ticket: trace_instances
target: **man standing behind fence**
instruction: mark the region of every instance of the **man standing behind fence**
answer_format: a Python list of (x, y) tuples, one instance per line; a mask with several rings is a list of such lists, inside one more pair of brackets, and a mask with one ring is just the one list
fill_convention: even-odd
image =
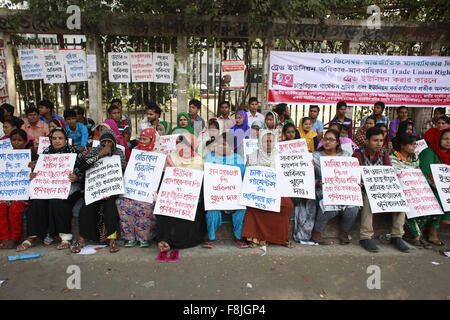
[(137, 141), (140, 137), (140, 133), (144, 130), (148, 128), (153, 128), (158, 131), (158, 125), (163, 125), (165, 129), (166, 127), (168, 131), (164, 133), (167, 134), (171, 134), (172, 130), (170, 124), (169, 124), (165, 121), (161, 121), (160, 118), (162, 111), (158, 104), (154, 103), (150, 103), (146, 105), (146, 111), (147, 117), (143, 119), (140, 123), (138, 127), (138, 130), (136, 134)]
[(201, 103), (198, 99), (193, 99), (189, 101), (189, 109), (188, 113), (190, 118), (191, 124), (191, 125), (194, 129), (195, 135), (198, 136), (200, 132), (202, 132), (203, 128), (205, 128), (205, 123), (204, 119), (199, 116), (199, 114), (201, 107)]
[(347, 106), (346, 102), (342, 101), (337, 102), (336, 110), (336, 114), (334, 118), (329, 122), (329, 126), (330, 125), (334, 123), (337, 123), (347, 127), (348, 131), (346, 137), (350, 138), (351, 140), (353, 137), (353, 128), (352, 119), (345, 117), (346, 110)]

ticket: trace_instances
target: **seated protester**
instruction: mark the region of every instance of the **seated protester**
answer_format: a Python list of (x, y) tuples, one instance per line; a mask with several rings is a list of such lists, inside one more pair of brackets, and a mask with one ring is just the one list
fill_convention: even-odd
[(39, 112), (37, 108), (33, 107), (30, 107), (25, 110), (26, 117), (28, 122), (22, 125), (21, 128), (23, 130), (27, 133), (28, 138), (32, 139), (34, 151), (37, 152), (39, 145), (39, 138), (42, 136), (47, 137), (50, 131), (48, 125), (43, 121), (39, 119)]
[[(139, 248), (149, 247), (149, 241), (156, 237), (156, 218), (153, 214), (154, 206), (154, 202), (145, 202), (131, 199), (124, 197), (119, 197), (116, 201), (117, 208), (120, 219), (121, 231), (122, 238), (126, 240), (125, 247), (133, 247), (139, 244)], [(136, 148), (137, 150), (148, 151), (155, 151), (155, 148), (158, 144), (158, 140), (159, 136), (154, 128), (148, 128), (141, 131), (139, 142)]]
[[(347, 136), (347, 134), (342, 132), (342, 130), (344, 127), (345, 126), (341, 124), (336, 122), (329, 125), (329, 130), (335, 130), (339, 132), (340, 134), (340, 138), (339, 138), (341, 146), (341, 147), (344, 145), (349, 144), (352, 146), (346, 150), (349, 150), (351, 147), (353, 151), (352, 152), (358, 148), (356, 144), (349, 138), (345, 137)], [(317, 148), (318, 148), (322, 147), (323, 143), (322, 139), (317, 146)]]
[(156, 129), (159, 135), (160, 136), (167, 135), (171, 134), (171, 126), (165, 121), (160, 121), (157, 125)]
[[(60, 128), (56, 128), (50, 132), (50, 146), (43, 151), (43, 154), (53, 154), (74, 153), (77, 155), (73, 172), (69, 176), (71, 185), (68, 199), (33, 199), (27, 212), (27, 231), (28, 237), (17, 247), (17, 251), (23, 251), (36, 245), (38, 240), (43, 240), (47, 233), (51, 234), (58, 233), (61, 239), (61, 243), (57, 246), (57, 250), (69, 248), (72, 238), (71, 228), (72, 224), (72, 207), (80, 196), (81, 185), (84, 178), (84, 173), (89, 167), (89, 165), (84, 157), (78, 151), (68, 144), (68, 136), (64, 129)], [(38, 174), (33, 171), (30, 175), (31, 180)]]
[(84, 108), (80, 106), (77, 106), (72, 109), (76, 112), (76, 116), (77, 122), (78, 122), (82, 124), (87, 128), (88, 132), (88, 139), (92, 139), (93, 137), (94, 130), (95, 126), (95, 121), (90, 118), (85, 117), (85, 108)]
[(368, 116), (363, 126), (364, 127), (359, 128), (353, 139), (353, 141), (358, 147), (359, 148), (365, 147), (367, 143), (366, 134), (367, 130), (370, 128), (374, 127), (376, 124), (376, 118), (373, 116)]
[[(120, 248), (116, 241), (117, 237), (117, 233), (120, 229), (120, 220), (116, 204), (116, 200), (119, 196), (110, 196), (94, 202), (88, 205), (83, 203), (79, 213), (79, 237), (70, 251), (74, 253), (79, 253), (86, 243), (86, 239), (94, 241), (100, 241), (100, 233), (98, 226), (102, 218), (104, 223), (106, 237), (109, 241), (110, 252), (113, 253), (119, 252)], [(107, 156), (119, 155), (121, 162), (122, 172), (124, 172), (126, 167), (126, 158), (122, 150), (116, 147), (116, 137), (113, 131), (109, 129), (104, 129), (100, 135), (100, 145), (93, 148), (86, 156), (86, 161), (91, 166), (100, 159)]]
[[(391, 166), (391, 162), (389, 156), (382, 151), (382, 147), (384, 138), (384, 134), (380, 128), (369, 128), (366, 133), (366, 137), (368, 141), (367, 146), (359, 149), (354, 152), (353, 157), (356, 157), (359, 161), (360, 166), (376, 166), (380, 165)], [(374, 234), (373, 227), (373, 215), (371, 211), (369, 201), (366, 193), (363, 189), (363, 207), (361, 212), (360, 245), (367, 250), (371, 252), (377, 252), (380, 251), (372, 239)], [(408, 252), (409, 249), (401, 239), (404, 233), (403, 227), (405, 220), (405, 212), (393, 212), (392, 217), (391, 242), (398, 249), (403, 252)]]
[[(248, 248), (246, 242), (241, 240), (241, 235), (246, 209), (241, 209), (239, 210), (210, 210), (206, 212), (206, 222), (208, 234), (208, 241), (204, 242), (203, 247), (206, 248), (212, 248), (214, 244), (215, 234), (218, 229), (222, 224), (222, 213), (229, 214), (232, 216), (234, 235), (235, 238), (234, 243), (238, 248)], [(205, 162), (219, 164), (229, 165), (239, 167), (241, 172), (241, 177), (243, 177), (245, 172), (245, 165), (241, 156), (234, 152), (235, 136), (229, 132), (227, 133), (223, 133), (218, 137), (215, 150), (211, 153), (207, 155)]]
[(202, 156), (203, 159), (209, 154), (214, 151), (215, 142), (219, 135), (221, 131), (221, 122), (218, 121), (217, 118), (211, 118), (208, 122), (208, 127), (204, 131), (200, 133), (198, 139), (199, 143), (197, 153)]
[(88, 140), (88, 130), (86, 126), (77, 121), (77, 113), (73, 110), (64, 110), (64, 118), (67, 125), (66, 130), (69, 136), (72, 140), (72, 144), (75, 148), (81, 152), (85, 151)]
[[(28, 205), (29, 201), (16, 201), (0, 200), (0, 249), (14, 249), (18, 244), (18, 242), (22, 235), (22, 229), (23, 213), (26, 206)], [(27, 137), (26, 132), (20, 129), (14, 129), (10, 134), (11, 144), (14, 150), (18, 150), (27, 149), (26, 146)]]
[(426, 132), (425, 133), (423, 137), (425, 139), (429, 146), (440, 137), (441, 133), (441, 131), (450, 128), (450, 117), (446, 116), (441, 116), (436, 122), (436, 127), (430, 129)]
[(305, 139), (308, 147), (308, 151), (313, 153), (318, 144), (317, 134), (316, 132), (312, 130), (312, 119), (308, 117), (304, 117), (301, 121), (301, 126), (299, 126), (299, 128), (300, 138), (301, 138)]
[[(10, 139), (10, 136), (11, 132), (17, 129), (20, 129), (19, 123), (14, 119), (10, 119), (12, 120), (5, 120), (4, 124), (3, 125), (4, 135), (0, 140), (3, 140)], [(26, 147), (27, 149), (32, 147), (33, 145), (33, 141), (27, 137)]]
[(104, 127), (108, 128), (108, 127), (114, 132), (116, 139), (115, 143), (119, 144), (125, 148), (125, 155), (127, 160), (127, 162), (129, 158), (131, 153), (126, 140), (120, 133), (120, 132), (115, 121), (111, 119), (107, 119), (102, 123), (102, 127)]
[(5, 103), (0, 106), (3, 112), (3, 117), (4, 121), (12, 120), (16, 122), (14, 123), (17, 123), (17, 128), (20, 128), (24, 123), (24, 121), (18, 117), (14, 116), (14, 112), (15, 110), (14, 106), (11, 105), (7, 103)]
[(132, 132), (132, 122), (130, 118), (125, 114), (124, 115), (123, 110), (122, 99), (120, 98), (114, 98), (116, 99), (112, 99), (110, 104), (113, 106), (115, 106), (119, 107), (121, 118), (120, 120), (124, 122), (128, 125), (130, 133)]
[(172, 134), (183, 134), (187, 132), (193, 134), (194, 134), (194, 130), (191, 125), (189, 114), (185, 112), (180, 112), (177, 117), (177, 126), (172, 130)]
[(287, 104), (285, 103), (279, 103), (275, 108), (273, 111), (278, 114), (279, 122), (278, 126), (281, 128), (283, 128), (285, 124), (290, 123), (294, 124), (294, 122), (290, 116), (290, 110)]
[[(441, 130), (439, 136), (432, 140), (429, 147), (421, 152), (419, 156), (420, 160), (420, 167), (424, 175), (431, 187), (435, 196), (442, 208), (442, 201), (437, 191), (431, 170), (431, 164), (445, 164), (450, 165), (450, 128)], [(436, 245), (442, 246), (445, 244), (439, 239), (437, 230), (438, 230), (440, 223), (445, 224), (450, 224), (450, 211), (445, 211), (444, 215), (440, 215), (430, 221), (430, 225), (428, 229), (428, 237), (427, 241)]]
[[(392, 120), (391, 121), (389, 125), (389, 135), (388, 137), (391, 142), (398, 133), (398, 127), (401, 122), (406, 121), (413, 121), (409, 118), (408, 109), (406, 106), (401, 106), (397, 108), (397, 117)], [(413, 127), (413, 135), (416, 135), (416, 131)]]
[(383, 123), (378, 123), (374, 126), (377, 128), (379, 128), (382, 130), (384, 137), (383, 145), (382, 147), (382, 151), (388, 154), (390, 154), (390, 153), (392, 149), (392, 143), (389, 138), (388, 133), (388, 127)]
[(338, 131), (334, 130), (328, 130), (325, 134), (323, 140), (323, 146), (313, 153), (313, 158), (315, 175), (316, 191), (316, 198), (318, 210), (314, 226), (313, 233), (311, 240), (321, 245), (327, 245), (328, 243), (324, 240), (323, 240), (321, 235), (329, 220), (340, 214), (341, 216), (341, 233), (339, 237), (340, 244), (344, 245), (349, 244), (348, 234), (356, 218), (360, 208), (356, 206), (334, 205), (324, 205), (323, 200), (322, 180), (320, 163), (322, 157), (333, 156), (338, 156), (349, 157), (352, 155), (346, 151), (342, 150), (339, 139), (340, 135)]
[[(33, 147), (33, 143), (27, 135), (25, 131), (21, 129), (14, 129), (10, 134), (11, 146), (12, 144), (13, 149), (30, 149), (31, 153), (31, 158), (32, 162), (37, 161), (38, 157), (37, 153)], [(22, 143), (24, 143), (24, 145), (22, 148)]]
[[(107, 110), (109, 119), (104, 121), (113, 120), (116, 125), (117, 128), (119, 133), (127, 142), (130, 141), (131, 135), (131, 129), (129, 125), (125, 121), (121, 120), (122, 118), (121, 108), (119, 106), (115, 105), (111, 105)], [(116, 130), (112, 129), (111, 125), (110, 124), (111, 129), (114, 131)], [(117, 136), (117, 131), (116, 133)]]
[[(293, 208), (293, 204), (290, 198), (282, 196), (281, 201), (280, 212), (276, 213), (256, 208), (248, 207), (246, 213), (242, 233), (242, 237), (250, 241), (252, 247), (258, 245), (265, 246), (269, 243), (280, 244), (292, 249), (293, 245), (288, 239), (291, 213)], [(268, 130), (263, 130), (260, 134), (258, 142), (258, 149), (254, 150), (249, 156), (247, 162), (247, 166), (267, 166), (276, 169), (277, 152), (275, 147), (277, 142), (276, 134), (272, 131)]]
[[(340, 136), (343, 137), (351, 139), (352, 138), (349, 138), (349, 126), (344, 124), (341, 124), (342, 127), (341, 134)], [(353, 140), (352, 141), (353, 143)]]
[(235, 119), (236, 123), (228, 132), (232, 133), (236, 138), (236, 142), (234, 152), (239, 154), (242, 157), (244, 157), (244, 145), (243, 143), (244, 139), (248, 139), (250, 136), (250, 132), (251, 130), (248, 124), (248, 117), (247, 112), (243, 110), (238, 110), (235, 115)]
[(278, 119), (278, 115), (274, 112), (270, 111), (266, 113), (264, 124), (264, 129), (267, 130), (271, 131), (272, 133), (276, 135), (276, 140), (277, 142), (280, 136), (280, 130), (278, 127), (279, 120)]
[[(397, 172), (404, 169), (419, 169), (419, 158), (415, 153), (417, 137), (404, 133), (400, 135), (397, 135), (393, 146), (394, 148), (390, 157), (392, 165)], [(429, 249), (433, 246), (425, 243), (421, 238), (421, 230), (426, 223), (435, 219), (439, 220), (439, 216), (423, 216), (409, 219), (407, 217), (405, 224), (406, 228), (413, 237), (414, 238), (406, 240), (418, 248), (424, 248)]]
[(264, 129), (264, 122), (257, 120), (255, 122), (254, 120), (252, 124), (251, 125), (251, 129), (250, 138), (253, 139), (258, 139), (259, 137), (259, 132)]
[[(160, 136), (167, 135), (171, 133), (171, 127), (166, 121), (160, 120), (160, 118), (162, 111), (158, 104), (152, 102), (145, 105), (146, 115), (143, 120), (139, 123), (138, 128), (136, 134), (136, 139), (139, 140), (139, 136), (141, 131), (148, 128), (153, 128), (157, 130)], [(159, 125), (161, 128), (161, 132), (158, 131)]]
[[(407, 120), (399, 123), (396, 136), (404, 133), (414, 135), (415, 130), (414, 129), (414, 124), (412, 121), (408, 120)], [(395, 138), (392, 140), (393, 141)]]
[[(158, 259), (164, 261), (167, 257), (167, 252), (174, 248), (179, 249), (190, 248), (198, 245), (203, 242), (206, 230), (203, 195), (201, 190), (196, 213), (195, 220), (192, 221), (160, 215), (157, 216), (157, 236), (158, 248), (160, 252)], [(201, 156), (195, 153), (196, 141), (194, 134), (188, 132), (184, 132), (177, 138), (176, 150), (169, 155), (166, 160), (166, 167), (181, 167), (199, 170), (203, 170), (203, 160)], [(170, 256), (172, 260), (177, 258), (177, 251), (173, 251)]]
[(54, 105), (51, 101), (47, 100), (42, 100), (37, 103), (38, 109), (40, 115), (39, 119), (46, 123), (47, 124), (53, 119), (58, 119), (64, 122), (63, 118), (57, 114), (53, 112), (54, 110)]
[[(298, 198), (291, 198), (293, 203), (293, 207), (294, 223), (295, 221), (293, 236), (294, 240), (298, 242), (305, 241), (309, 241), (311, 237), (312, 231), (314, 224), (316, 212), (316, 204), (315, 200), (310, 199)], [(290, 123), (285, 124), (283, 127), (282, 133), (283, 141), (295, 140), (300, 138), (300, 135), (295, 125)]]

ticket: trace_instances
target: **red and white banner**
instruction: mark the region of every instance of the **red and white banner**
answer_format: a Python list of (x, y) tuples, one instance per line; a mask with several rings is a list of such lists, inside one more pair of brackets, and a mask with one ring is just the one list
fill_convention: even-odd
[(341, 100), (351, 104), (373, 105), (376, 101), (382, 101), (389, 105), (428, 106), (450, 106), (450, 61), (448, 57), (428, 56), (385, 56), (333, 54), (305, 53), (270, 51), (270, 78), (268, 97), (268, 103), (327, 103), (334, 104)]

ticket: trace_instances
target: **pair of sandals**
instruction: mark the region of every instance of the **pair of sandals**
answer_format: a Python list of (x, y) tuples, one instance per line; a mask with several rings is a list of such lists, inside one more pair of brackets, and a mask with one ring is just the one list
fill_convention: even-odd
[(127, 240), (124, 246), (128, 248), (132, 248), (139, 244), (140, 249), (141, 248), (145, 248), (150, 246), (149, 242), (147, 241)]
[[(71, 250), (72, 253), (80, 253), (83, 247), (84, 249), (85, 245), (85, 241), (81, 241), (77, 240)], [(110, 253), (115, 253), (119, 251), (120, 250), (120, 246), (117, 244), (116, 240), (112, 239), (109, 241)]]
[(432, 245), (427, 243), (421, 239), (408, 239), (407, 242), (411, 244), (417, 248), (419, 248), (432, 249)]
[(179, 250), (172, 250), (168, 255), (169, 251), (164, 251), (159, 253), (156, 259), (157, 261), (162, 262), (175, 262), (179, 260)]
[[(16, 251), (21, 252), (19, 251), (24, 251), (35, 246), (38, 239), (34, 237), (32, 238), (26, 238), (18, 247), (17, 245)], [(58, 250), (62, 250), (70, 248), (70, 241), (66, 240), (62, 240), (58, 246), (55, 248)]]

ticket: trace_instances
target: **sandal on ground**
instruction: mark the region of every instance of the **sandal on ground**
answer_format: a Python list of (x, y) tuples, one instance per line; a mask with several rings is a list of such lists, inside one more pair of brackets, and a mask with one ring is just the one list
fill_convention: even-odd
[(138, 241), (134, 240), (127, 240), (124, 246), (125, 247), (130, 248), (135, 247), (138, 243)]
[(213, 248), (214, 244), (214, 242), (212, 241), (205, 241), (202, 246), (204, 247), (202, 248), (209, 248), (209, 249)]
[(164, 252), (160, 252), (157, 257), (156, 260), (160, 262), (164, 262), (167, 261), (167, 253), (165, 250)]
[(116, 240), (110, 240), (109, 244), (110, 248), (110, 253), (115, 253), (119, 251), (120, 250), (120, 246), (117, 244)]
[(433, 240), (427, 239), (427, 243), (428, 242), (434, 245), (440, 246), (444, 246), (446, 244), (440, 240)]
[(433, 247), (431, 244), (427, 243), (421, 239), (419, 240), (421, 244), (423, 247), (423, 248), (428, 249), (432, 249)]
[(235, 239), (237, 240), (234, 240), (234, 242), (235, 246), (241, 249), (249, 248), (249, 244), (246, 243), (246, 242), (239, 240)]
[(80, 253), (82, 248), (85, 246), (85, 243), (81, 241), (77, 240), (71, 250), (72, 253)]
[(9, 239), (4, 241), (0, 243), (0, 249), (12, 249), (18, 246), (18, 241), (17, 240)]
[(26, 238), (18, 247), (17, 245), (16, 251), (24, 251), (30, 248), (35, 246), (37, 241), (36, 238)]
[(174, 262), (178, 261), (179, 257), (179, 250), (173, 250), (170, 254), (168, 258), (165, 260), (169, 262)]
[(423, 242), (422, 240), (418, 239), (407, 239), (406, 241), (412, 245), (417, 248), (421, 248), (420, 249), (424, 247)]
[(149, 242), (147, 241), (141, 241), (139, 247), (141, 248), (145, 248), (150, 246)]
[(295, 247), (293, 243), (289, 240), (284, 244), (285, 247), (290, 248), (294, 248)]
[(71, 245), (70, 241), (66, 240), (62, 240), (64, 241), (61, 241), (59, 245), (55, 248), (58, 250), (61, 250), (70, 248), (70, 243)]

